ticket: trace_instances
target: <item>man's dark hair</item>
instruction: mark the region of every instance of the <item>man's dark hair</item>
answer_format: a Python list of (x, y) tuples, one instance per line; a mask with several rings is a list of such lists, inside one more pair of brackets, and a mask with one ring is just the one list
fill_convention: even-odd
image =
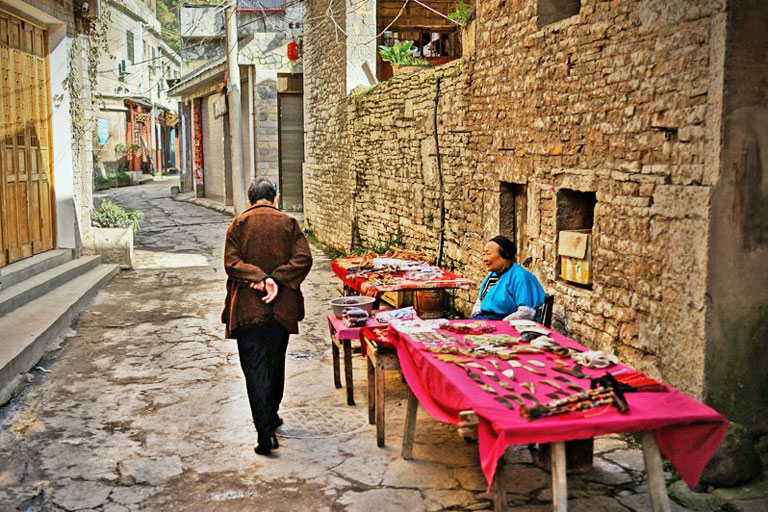
[(516, 254), (516, 248), (514, 243), (508, 238), (502, 235), (498, 235), (490, 240), (496, 243), (500, 247), (499, 252), (500, 256), (504, 259), (509, 260), (515, 260)]
[(252, 180), (248, 190), (248, 198), (251, 204), (254, 204), (261, 199), (265, 199), (271, 202), (275, 199), (277, 192), (277, 186), (267, 178), (261, 177)]

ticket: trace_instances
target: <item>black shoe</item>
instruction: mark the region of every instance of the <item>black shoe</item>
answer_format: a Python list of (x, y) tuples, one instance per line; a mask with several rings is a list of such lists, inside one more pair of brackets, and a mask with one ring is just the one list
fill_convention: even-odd
[(274, 434), (270, 436), (270, 448), (273, 450), (279, 449), (279, 444), (277, 439), (275, 435)]
[(269, 455), (271, 451), (271, 446), (267, 444), (258, 444), (254, 449), (255, 453), (259, 455)]
[(276, 418), (274, 423), (274, 427), (276, 428), (284, 424), (282, 417), (276, 415)]

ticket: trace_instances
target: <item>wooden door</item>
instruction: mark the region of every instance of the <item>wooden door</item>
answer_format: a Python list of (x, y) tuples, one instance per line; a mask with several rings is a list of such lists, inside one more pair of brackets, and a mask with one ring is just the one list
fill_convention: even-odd
[(280, 94), (279, 99), (279, 159), (281, 204), (283, 209), (287, 211), (303, 211), (303, 178), (302, 171), (304, 156), (303, 98), (303, 94)]
[(0, 209), (2, 213), (0, 224), (1, 264), (7, 264), (53, 248), (54, 244), (52, 177), (50, 130), (50, 101), (46, 30), (0, 10)]

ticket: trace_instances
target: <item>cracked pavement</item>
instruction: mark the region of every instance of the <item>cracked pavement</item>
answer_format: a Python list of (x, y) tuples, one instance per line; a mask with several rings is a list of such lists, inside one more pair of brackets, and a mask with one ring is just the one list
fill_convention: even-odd
[[(119, 204), (146, 212), (142, 230), (136, 237), (136, 269), (120, 273), (73, 324), (60, 343), (49, 351), (33, 373), (33, 382), (0, 412), (0, 509), (29, 511), (66, 510), (127, 511), (131, 510), (390, 511), (482, 510), (492, 507), (479, 466), (477, 446), (460, 441), (453, 426), (439, 423), (420, 410), (412, 462), (399, 457), (407, 389), (392, 371), (387, 380), (387, 447), (376, 448), (375, 427), (367, 424), (365, 362), (354, 357), (356, 406), (345, 405), (345, 389), (334, 389), (326, 319), (327, 301), (335, 295), (337, 284), (327, 257), (316, 248), (314, 268), (304, 286), (308, 316), (289, 344), (286, 390), (282, 410), (305, 406), (342, 408), (357, 429), (353, 434), (317, 439), (281, 438), (281, 449), (267, 459), (252, 452), (256, 442), (234, 340), (224, 340), (219, 316), (224, 295), (223, 238), (231, 218), (189, 203), (175, 202), (169, 196), (174, 179), (107, 192)], [(568, 479), (571, 511), (649, 511), (641, 452), (618, 435), (597, 439), (594, 470)], [(551, 510), (549, 475), (534, 464), (526, 447), (508, 452), (508, 502), (519, 512)]]

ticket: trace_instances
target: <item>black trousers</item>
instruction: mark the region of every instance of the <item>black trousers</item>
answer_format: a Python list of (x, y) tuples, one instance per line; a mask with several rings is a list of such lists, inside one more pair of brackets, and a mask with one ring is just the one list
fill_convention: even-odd
[(245, 377), (247, 390), (253, 421), (258, 433), (259, 443), (266, 442), (274, 432), (278, 409), (283, 396), (285, 376), (285, 362), (289, 333), (276, 319), (264, 323), (243, 328), (236, 335), (241, 366)]

